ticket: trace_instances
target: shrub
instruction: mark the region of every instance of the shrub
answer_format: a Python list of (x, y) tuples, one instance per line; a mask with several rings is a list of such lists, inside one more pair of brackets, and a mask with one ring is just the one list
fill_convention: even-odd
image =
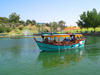
[(2, 26), (0, 26), (0, 33), (3, 33), (4, 31), (4, 27)]
[(6, 27), (5, 31), (8, 33), (9, 32), (13, 29)]
[(32, 30), (32, 28), (29, 28), (29, 30)]
[(43, 32), (47, 32), (47, 29), (44, 29)]
[(23, 30), (23, 27), (19, 27), (19, 30)]

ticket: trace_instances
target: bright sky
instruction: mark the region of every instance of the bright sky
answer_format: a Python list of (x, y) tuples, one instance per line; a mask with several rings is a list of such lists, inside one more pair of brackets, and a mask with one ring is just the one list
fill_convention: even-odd
[(78, 25), (74, 22), (78, 21), (79, 17), (80, 19), (79, 15), (81, 15), (84, 11), (87, 12), (87, 10), (92, 11), (92, 10), (94, 7), (97, 11), (98, 13), (100, 10), (100, 0), (0, 0), (0, 16), (2, 17), (6, 17), (8, 18), (11, 13), (16, 12), (18, 14), (20, 14), (20, 18), (22, 18), (19, 20), (23, 20), (26, 21), (28, 19), (33, 20), (33, 19), (37, 21), (35, 22), (45, 23), (45, 22), (47, 23), (55, 21), (57, 22), (61, 20), (65, 21), (67, 26), (73, 26)]

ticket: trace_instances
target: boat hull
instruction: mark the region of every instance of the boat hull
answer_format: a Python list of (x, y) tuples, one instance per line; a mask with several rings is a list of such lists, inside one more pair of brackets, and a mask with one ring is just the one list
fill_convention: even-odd
[(36, 41), (37, 44), (40, 50), (47, 51), (64, 51), (68, 49), (72, 49), (79, 48), (83, 47), (85, 44), (85, 40), (82, 40), (84, 41), (80, 41), (83, 43), (78, 43), (70, 45), (54, 45), (45, 43), (38, 41)]

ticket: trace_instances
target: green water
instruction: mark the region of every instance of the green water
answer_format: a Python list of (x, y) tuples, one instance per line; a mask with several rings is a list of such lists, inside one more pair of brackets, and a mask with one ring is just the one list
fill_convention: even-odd
[(68, 50), (64, 52), (41, 52), (38, 48), (33, 38), (0, 38), (0, 75), (100, 75), (100, 37), (93, 37), (87, 36), (87, 45), (84, 47), (80, 49), (70, 50)]

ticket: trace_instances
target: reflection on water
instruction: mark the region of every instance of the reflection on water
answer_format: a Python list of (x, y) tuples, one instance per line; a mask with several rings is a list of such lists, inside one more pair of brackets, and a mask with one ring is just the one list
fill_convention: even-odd
[[(48, 68), (59, 67), (57, 68), (61, 67), (61, 68), (70, 66), (75, 65), (80, 61), (83, 59), (83, 55), (85, 55), (85, 51), (84, 47), (83, 47), (79, 49), (69, 50), (68, 50), (64, 52), (41, 52), (39, 55), (37, 60), (38, 60), (40, 63), (41, 61), (44, 68)], [(59, 66), (60, 65), (62, 66)]]
[(87, 40), (86, 45), (92, 45), (98, 43), (99, 43), (100, 39), (100, 37), (88, 36), (86, 38)]
[[(67, 50), (64, 52), (41, 52), (36, 44), (36, 43), (33, 38), (15, 38), (0, 38), (0, 75), (34, 75), (67, 75), (65, 74), (72, 75), (78, 75), (76, 74), (83, 75), (100, 75), (100, 41), (100, 37), (95, 37), (87, 36), (87, 41), (86, 46), (78, 49)], [(37, 40), (42, 40), (39, 38), (37, 38)]]

